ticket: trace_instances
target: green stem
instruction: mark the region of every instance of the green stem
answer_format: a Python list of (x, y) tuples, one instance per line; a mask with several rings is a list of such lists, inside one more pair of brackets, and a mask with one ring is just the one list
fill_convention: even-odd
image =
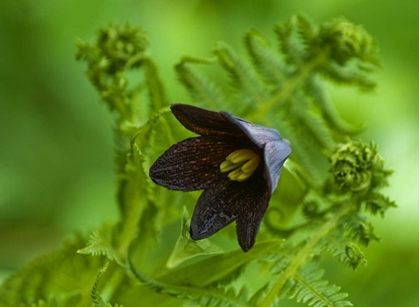
[(356, 201), (357, 200), (353, 199), (348, 202), (343, 204), (341, 208), (337, 211), (333, 217), (329, 220), (317, 231), (300, 251), (292, 258), (290, 263), (288, 267), (280, 274), (278, 280), (271, 289), (265, 297), (259, 306), (260, 307), (267, 307), (271, 306), (277, 297), (279, 292), (282, 290), (288, 280), (294, 277), (301, 266), (307, 262), (320, 240), (333, 230), (337, 225), (340, 219), (350, 211), (354, 209)]
[(131, 182), (125, 187), (134, 195), (130, 198), (133, 200), (129, 206), (131, 206), (130, 213), (127, 217), (123, 222), (123, 228), (121, 232), (120, 237), (119, 243), (117, 248), (118, 254), (121, 259), (126, 259), (127, 252), (131, 242), (136, 235), (138, 230), (138, 225), (144, 208), (141, 205), (140, 196), (140, 189), (136, 188), (138, 185), (138, 180), (135, 180), (135, 183)]
[(164, 129), (169, 143), (172, 145), (176, 143), (176, 141), (173, 135), (172, 130), (167, 120), (163, 117), (161, 117), (161, 121), (163, 128)]

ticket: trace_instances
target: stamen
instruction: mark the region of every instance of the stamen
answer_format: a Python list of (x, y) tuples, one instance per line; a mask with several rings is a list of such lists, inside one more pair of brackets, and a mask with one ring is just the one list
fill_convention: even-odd
[(232, 180), (237, 180), (239, 176), (243, 174), (243, 173), (240, 168), (238, 168), (233, 171), (229, 173), (228, 177)]
[(227, 156), (225, 161), (220, 164), (220, 170), (222, 173), (231, 171), (227, 176), (232, 180), (243, 181), (250, 177), (254, 172), (258, 166), (260, 162), (260, 156), (253, 151), (248, 149), (241, 149), (233, 152)]
[(241, 149), (236, 151), (231, 154), (230, 159), (233, 163), (237, 163), (249, 160), (250, 159), (256, 155), (252, 150)]
[(227, 161), (222, 162), (220, 166), (220, 168), (221, 172), (225, 172), (230, 171), (237, 168), (242, 165), (241, 163), (235, 164), (234, 165), (231, 161), (225, 160)]
[(252, 172), (256, 169), (259, 164), (260, 161), (260, 157), (257, 155), (255, 155), (252, 159), (247, 162), (241, 167), (242, 171), (246, 173), (251, 172)]

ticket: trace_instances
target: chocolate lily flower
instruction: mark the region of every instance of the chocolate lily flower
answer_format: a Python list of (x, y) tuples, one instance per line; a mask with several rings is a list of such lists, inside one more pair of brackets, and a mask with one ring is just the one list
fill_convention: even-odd
[(156, 183), (169, 189), (182, 191), (205, 190), (199, 198), (193, 214), (190, 229), (192, 239), (197, 240), (207, 238), (232, 222), (236, 220), (236, 230), (239, 244), (244, 251), (248, 251), (254, 244), (257, 233), (271, 196), (277, 185), (283, 164), (291, 152), (289, 142), (281, 138), (280, 134), (276, 130), (253, 124), (226, 112), (215, 112), (183, 104), (172, 104), (171, 110), (180, 123), (189, 130), (201, 136), (190, 138), (172, 146), (161, 156), (157, 159), (150, 169), (150, 177)]

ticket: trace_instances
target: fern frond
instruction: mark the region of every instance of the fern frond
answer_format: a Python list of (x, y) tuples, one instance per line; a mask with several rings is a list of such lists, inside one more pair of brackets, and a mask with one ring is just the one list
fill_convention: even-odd
[(293, 120), (287, 119), (287, 114), (277, 117), (281, 127), (282, 135), (289, 140), (293, 145), (293, 150), (292, 154), (290, 158), (295, 161), (302, 167), (302, 171), (304, 172), (303, 176), (308, 185), (312, 187), (317, 188), (321, 185), (322, 181), (322, 175), (313, 160), (313, 150), (305, 143), (300, 141), (302, 137), (302, 133), (300, 131), (301, 126)]
[(341, 85), (348, 85), (360, 87), (359, 88), (364, 91), (370, 91), (376, 88), (376, 83), (368, 78), (365, 74), (361, 72), (354, 67), (350, 67), (346, 69), (342, 69), (338, 64), (331, 62), (328, 63), (319, 70), (320, 74), (328, 78), (328, 80)]
[(367, 265), (367, 261), (362, 251), (352, 242), (352, 238), (344, 235), (339, 231), (337, 231), (332, 233), (321, 241), (318, 247), (320, 251), (324, 250), (328, 251), (331, 255), (339, 260), (343, 265), (351, 268), (355, 271), (361, 266)]
[(118, 305), (118, 304), (113, 305), (110, 303), (103, 300), (99, 292), (98, 287), (99, 282), (103, 274), (104, 274), (108, 267), (109, 263), (106, 263), (105, 265), (100, 271), (97, 276), (91, 292), (91, 297), (93, 301), (95, 307), (123, 307), (122, 305)]
[[(156, 135), (159, 128), (163, 127), (168, 132), (164, 134), (169, 143), (174, 143), (172, 134), (163, 115), (171, 111), (168, 106), (154, 112), (146, 124), (141, 127), (132, 139), (132, 150), (127, 159), (126, 174), (126, 180), (134, 184), (126, 187), (127, 198), (124, 202), (130, 203), (140, 211), (138, 216), (129, 214), (133, 219), (132, 226), (132, 232), (137, 228), (139, 235), (136, 239), (136, 243), (141, 245), (143, 249), (151, 248), (155, 243), (160, 232), (159, 221), (159, 217), (162, 213), (156, 193), (157, 187), (150, 179), (148, 175), (148, 170), (153, 161), (156, 149)], [(142, 201), (143, 205), (141, 209), (137, 207)]]
[(319, 151), (324, 152), (328, 157), (330, 152), (334, 149), (336, 143), (330, 130), (326, 124), (325, 120), (321, 115), (319, 109), (315, 106), (311, 106), (305, 98), (300, 95), (295, 95), (295, 98), (290, 108), (290, 113), (293, 114), (294, 120), (301, 123), (300, 127), (298, 128), (301, 132), (301, 134), (307, 135), (309, 140), (316, 141), (314, 142), (318, 147)]
[[(141, 188), (151, 187), (151, 182), (148, 178), (148, 169), (151, 164), (150, 157), (155, 149), (155, 134), (157, 129), (159, 128), (157, 124), (167, 122), (163, 119), (163, 115), (171, 111), (168, 106), (155, 112), (153, 112), (148, 121), (141, 127), (136, 129), (131, 141), (131, 150), (127, 153), (126, 153), (124, 166), (120, 175), (121, 184), (119, 194), (119, 202), (123, 216), (125, 215), (127, 210), (126, 206), (131, 203), (130, 200)], [(169, 131), (166, 136), (169, 141), (173, 142), (173, 136)], [(129, 191), (129, 187), (124, 184), (128, 182), (134, 182)], [(148, 195), (151, 196), (152, 192)]]
[(149, 99), (150, 109), (156, 112), (160, 110), (169, 104), (163, 84), (158, 75), (158, 72), (155, 63), (148, 58), (144, 61), (145, 73), (145, 77), (149, 94)]
[(88, 257), (76, 254), (77, 249), (84, 245), (87, 239), (81, 235), (75, 236), (67, 240), (60, 249), (49, 254), (39, 257), (5, 280), (0, 288), (0, 306), (18, 306), (21, 304), (31, 304), (50, 297), (55, 297), (58, 304), (65, 306), (65, 303), (72, 306), (71, 303), (77, 303), (78, 301), (88, 299), (90, 294), (92, 278), (103, 264), (103, 258), (95, 257)]
[(95, 231), (91, 234), (86, 247), (82, 249), (77, 250), (77, 253), (82, 254), (97, 256), (106, 256), (109, 260), (114, 261), (121, 263), (118, 256), (116, 251), (112, 245), (109, 231), (107, 226), (101, 229), (102, 230)]
[(294, 97), (294, 93), (301, 91), (300, 87), (304, 85), (310, 77), (318, 71), (319, 67), (323, 65), (327, 61), (328, 57), (328, 53), (324, 51), (317, 53), (317, 55), (303, 62), (297, 67), (290, 66), (291, 72), (289, 79), (284, 83), (281, 88), (271, 93), (269, 98), (259, 109), (258, 115), (261, 117), (267, 116), (268, 113), (275, 113), (276, 111), (280, 111), (290, 103), (290, 99)]
[(363, 253), (356, 244), (352, 243), (348, 243), (346, 247), (346, 253), (348, 261), (345, 264), (351, 267), (355, 270), (360, 266), (366, 266), (368, 262), (365, 258), (364, 254)]
[(97, 276), (94, 284), (92, 289), (91, 296), (92, 299), (95, 307), (109, 307), (110, 305), (109, 303), (105, 303), (98, 291), (97, 286), (98, 288), (99, 281), (101, 277), (106, 270), (109, 264), (110, 263), (106, 263), (104, 267), (102, 268)]
[[(303, 303), (309, 306), (324, 307), (338, 307), (353, 306), (349, 301), (344, 300), (348, 295), (348, 294), (340, 292), (340, 287), (330, 284), (325, 280), (321, 280), (324, 274), (323, 270), (318, 268), (318, 262), (310, 262), (306, 264), (290, 278), (285, 283), (278, 295), (269, 306), (280, 306), (282, 305), (278, 302), (279, 298), (285, 298), (294, 299), (299, 303)], [(264, 300), (272, 287), (274, 286), (275, 282), (270, 282), (259, 290), (250, 300), (252, 306), (266, 306), (265, 300)]]
[(296, 21), (294, 17), (291, 17), (288, 22), (275, 26), (274, 31), (277, 37), (279, 44), (280, 50), (284, 57), (286, 62), (294, 67), (300, 65), (305, 57), (304, 51), (302, 47), (298, 45), (297, 39), (295, 35), (295, 25)]
[(275, 275), (280, 273), (286, 269), (290, 264), (290, 256), (283, 255), (281, 254), (277, 254), (276, 257), (270, 262), (275, 263), (271, 266), (270, 273)]
[(141, 64), (141, 59), (145, 57), (147, 42), (143, 32), (138, 28), (126, 24), (121, 26), (111, 26), (100, 28), (97, 40), (93, 45), (82, 41), (77, 42), (78, 51), (76, 55), (76, 59), (88, 62), (88, 78), (112, 111), (115, 111), (120, 114), (122, 120), (133, 120), (133, 105), (130, 103), (128, 87), (128, 80), (125, 74), (125, 70), (138, 69)]
[(289, 284), (287, 291), (285, 291), (284, 295), (289, 294), (290, 298), (294, 298), (298, 302), (306, 303), (308, 306), (323, 307), (338, 307), (353, 306), (349, 301), (343, 300), (349, 295), (345, 293), (340, 293), (340, 287), (334, 285), (330, 285), (327, 280), (322, 280), (324, 273), (323, 269), (318, 269), (317, 264), (312, 263), (308, 263), (295, 275)]
[(354, 239), (356, 239), (365, 246), (368, 246), (372, 240), (380, 242), (380, 238), (375, 234), (372, 224), (363, 217), (356, 215), (350, 215), (342, 218), (339, 229), (342, 233), (342, 235), (346, 235)]
[(225, 106), (228, 100), (216, 84), (205, 75), (194, 68), (191, 64), (196, 63), (197, 64), (203, 63), (208, 64), (215, 61), (185, 57), (175, 66), (179, 79), (187, 89), (194, 100), (200, 105), (217, 110)]
[(238, 104), (235, 104), (241, 108), (235, 112), (240, 114), (244, 112), (248, 112), (260, 105), (267, 99), (267, 93), (264, 88), (263, 84), (248, 63), (242, 60), (234, 50), (227, 43), (219, 42), (215, 50), (215, 52), (220, 64), (229, 74), (231, 78), (231, 82), (233, 86), (237, 91), (239, 95), (237, 98)]
[(195, 301), (198, 306), (219, 307), (252, 307), (246, 303), (246, 291), (242, 291), (238, 294), (233, 287), (215, 288), (202, 288), (192, 285), (174, 285), (157, 281), (143, 272), (133, 271), (138, 280), (140, 281), (148, 287), (159, 293), (166, 294), (178, 298), (191, 300)]
[(317, 38), (317, 43), (322, 46), (328, 46), (330, 50), (330, 54), (332, 59), (342, 66), (344, 66), (351, 60), (355, 60), (361, 63), (378, 66), (377, 53), (377, 43), (375, 39), (367, 33), (363, 26), (353, 24), (344, 18), (336, 18), (331, 21), (323, 24), (319, 27), (319, 34)]
[[(144, 246), (144, 251), (151, 246), (149, 239), (155, 238), (158, 232), (155, 218), (157, 214), (155, 197), (153, 193), (155, 187), (150, 183), (145, 171), (144, 166), (146, 158), (136, 143), (132, 143), (132, 150), (127, 156), (127, 162), (120, 186), (119, 197), (119, 202), (121, 210), (123, 216), (124, 226), (120, 233), (118, 252), (122, 257), (127, 257), (128, 249), (133, 240), (141, 229), (147, 235), (138, 237)], [(146, 222), (142, 224), (144, 218), (146, 218)]]
[(145, 181), (145, 174), (144, 170), (143, 165), (146, 159), (142, 152), (136, 148), (132, 148), (131, 151), (126, 154), (126, 162), (124, 168), (123, 173), (120, 174), (120, 183), (118, 196), (119, 200), (120, 210), (124, 220), (127, 218), (135, 206), (134, 198), (139, 196), (132, 193), (135, 185), (135, 189), (138, 189)]
[(317, 30), (312, 21), (304, 15), (302, 14), (297, 14), (296, 16), (296, 20), (297, 28), (300, 38), (303, 44), (307, 46), (315, 39), (317, 34)]
[(375, 215), (379, 213), (382, 218), (384, 217), (385, 213), (388, 209), (397, 207), (396, 203), (393, 201), (388, 197), (380, 193), (374, 192), (369, 194), (367, 199), (365, 200), (365, 204), (366, 210), (367, 210), (373, 215)]
[(281, 87), (283, 82), (284, 82), (289, 78), (291, 74), (290, 67), (288, 67), (283, 63), (278, 55), (271, 50), (268, 40), (255, 30), (251, 30), (246, 34), (245, 39), (245, 45), (247, 49), (249, 55), (257, 71), (258, 71), (268, 84), (272, 84), (278, 91)]
[(374, 232), (374, 228), (371, 222), (365, 221), (361, 221), (359, 225), (359, 229), (355, 229), (354, 236), (358, 238), (361, 243), (365, 246), (368, 246), (371, 241), (373, 240), (379, 242), (381, 241), (380, 237), (377, 236)]
[(355, 201), (353, 200), (348, 203), (342, 205), (329, 220), (325, 221), (312, 236), (294, 248), (295, 254), (289, 258), (290, 261), (286, 268), (276, 276), (271, 283), (265, 295), (261, 301), (259, 307), (265, 307), (272, 306), (273, 303), (279, 299), (279, 294), (287, 292), (292, 289), (295, 283), (294, 278), (298, 275), (300, 270), (315, 256), (314, 252), (315, 252), (322, 239), (336, 229), (341, 219), (349, 213), (355, 206)]
[(330, 128), (343, 134), (353, 135), (362, 131), (364, 125), (353, 125), (348, 123), (342, 119), (333, 106), (325, 90), (323, 85), (320, 81), (316, 76), (311, 76), (308, 81), (305, 85), (306, 93), (312, 97), (315, 104), (317, 104), (322, 112), (324, 118), (328, 124)]

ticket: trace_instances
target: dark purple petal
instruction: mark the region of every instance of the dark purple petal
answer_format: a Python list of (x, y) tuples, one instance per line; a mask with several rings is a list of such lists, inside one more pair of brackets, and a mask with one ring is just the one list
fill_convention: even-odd
[(268, 205), (271, 195), (270, 191), (264, 179), (258, 181), (254, 181), (253, 185), (249, 187), (243, 192), (241, 202), (241, 208), (236, 220), (236, 231), (239, 244), (245, 252), (253, 247), (260, 225)]
[(251, 248), (255, 241), (259, 226), (267, 207), (271, 195), (261, 172), (257, 172), (248, 179), (242, 182), (232, 181), (227, 178), (219, 181), (218, 185), (205, 190), (200, 197), (197, 203), (191, 222), (191, 238), (197, 240), (207, 238), (237, 219), (237, 227), (238, 241), (244, 252)]
[(274, 141), (278, 141), (282, 139), (278, 131), (274, 129), (268, 128), (250, 123), (250, 122), (234, 116), (229, 113), (225, 112), (220, 112), (220, 114), (224, 115), (228, 120), (237, 126), (240, 130), (244, 132), (251, 141), (259, 147), (263, 148), (266, 143)]
[(288, 142), (284, 140), (278, 140), (280, 141), (268, 142), (265, 146), (264, 150), (265, 170), (265, 175), (271, 194), (276, 189), (283, 165), (285, 161), (291, 153), (291, 148)]
[(212, 235), (235, 220), (240, 208), (242, 190), (242, 186), (240, 182), (230, 180), (226, 175), (220, 180), (219, 180), (217, 185), (205, 190), (198, 199), (192, 218), (190, 226), (191, 239), (198, 240), (206, 238)]
[(219, 135), (243, 138), (248, 138), (239, 128), (220, 113), (211, 111), (185, 104), (171, 104), (171, 110), (180, 123), (187, 129), (200, 135)]
[(215, 179), (223, 175), (220, 171), (220, 163), (223, 162), (227, 155), (240, 148), (238, 142), (233, 142), (229, 139), (212, 136), (204, 136), (200, 137), (187, 139), (170, 147), (163, 155), (159, 157), (151, 167), (149, 173), (150, 178), (156, 183), (173, 190), (190, 191), (202, 189), (206, 188), (212, 185)]

